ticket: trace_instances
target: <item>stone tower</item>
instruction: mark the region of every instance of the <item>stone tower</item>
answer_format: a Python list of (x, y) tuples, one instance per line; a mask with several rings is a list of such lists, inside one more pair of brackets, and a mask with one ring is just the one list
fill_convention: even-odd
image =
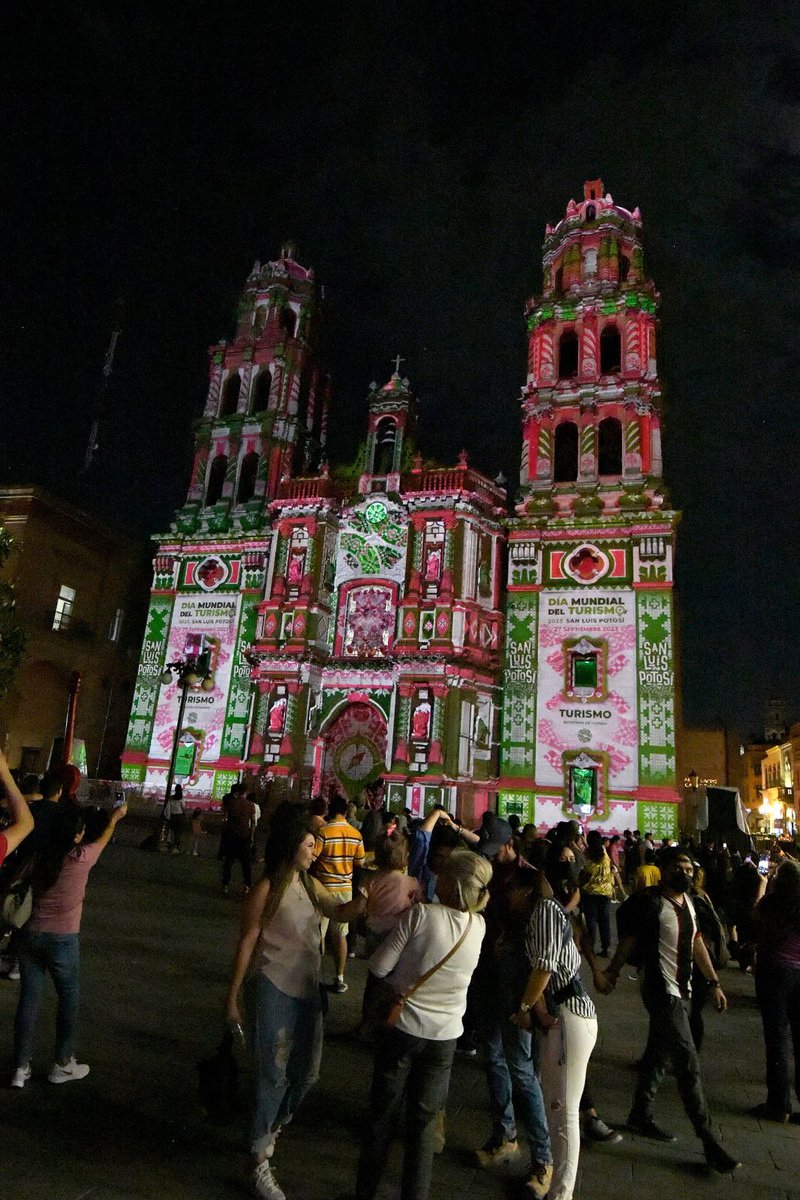
[(666, 837), (676, 829), (675, 750), (672, 587), (674, 539), (678, 515), (669, 508), (661, 480), (661, 395), (656, 362), (656, 289), (644, 273), (641, 214), (616, 205), (600, 180), (586, 182), (582, 202), (570, 201), (563, 219), (545, 232), (543, 293), (527, 303), (528, 375), (522, 394), (523, 441), (520, 496), (510, 525), (500, 805), (544, 826), (572, 816), (608, 830), (640, 827)]
[[(195, 426), (195, 451), (187, 501), (176, 514), (170, 533), (158, 535), (150, 607), (122, 765), (123, 778), (159, 793), (174, 759), (175, 777), (190, 795), (219, 798), (240, 777), (249, 739), (254, 698), (247, 652), (256, 635), (257, 607), (262, 598), (275, 536), (270, 505), (290, 477), (317, 469), (324, 453), (329, 385), (318, 364), (318, 305), (314, 274), (294, 260), (292, 245), (286, 244), (275, 262), (255, 263), (240, 299), (234, 338), (211, 347), (208, 393), (203, 414)], [(181, 694), (176, 674), (164, 673), (166, 665), (182, 661), (201, 650), (209, 657), (210, 678), (187, 689), (184, 719), (176, 734)]]
[(180, 532), (252, 531), (261, 525), (265, 505), (276, 496), (282, 479), (317, 467), (326, 441), (328, 383), (317, 362), (318, 310), (314, 273), (294, 261), (292, 244), (286, 244), (277, 261), (254, 265), (240, 300), (235, 338), (210, 347), (209, 388), (204, 412), (196, 428), (194, 462), (187, 502), (175, 520)]

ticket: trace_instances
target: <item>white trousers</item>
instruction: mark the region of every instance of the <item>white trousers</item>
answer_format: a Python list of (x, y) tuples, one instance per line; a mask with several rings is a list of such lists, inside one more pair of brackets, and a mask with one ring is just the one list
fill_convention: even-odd
[(560, 1005), (558, 1025), (538, 1035), (541, 1081), (551, 1138), (554, 1170), (548, 1200), (572, 1200), (579, 1162), (580, 1142), (579, 1104), (584, 1087), (588, 1062), (597, 1039), (597, 1019), (576, 1016), (566, 1006)]

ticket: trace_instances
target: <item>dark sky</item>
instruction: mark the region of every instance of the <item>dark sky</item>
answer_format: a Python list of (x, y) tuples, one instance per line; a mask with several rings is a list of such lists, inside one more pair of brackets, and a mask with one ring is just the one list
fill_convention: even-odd
[(557, 221), (586, 178), (601, 176), (617, 202), (643, 210), (647, 270), (663, 294), (660, 370), (666, 393), (665, 461), (673, 503), (682, 510), (677, 577), (683, 635), (685, 704), (688, 719), (755, 730), (768, 697), (783, 696), (800, 719), (797, 622), (800, 405), (797, 367), (800, 228), (800, 17), (797, 3), (652, 0), (648, 5), (418, 0), (289, 4), (54, 3), (12, 6), (4, 13), (2, 177), (5, 196), (0, 304), (5, 347), (0, 385), (4, 416), (0, 479), (36, 483), (81, 498), (78, 477), (117, 296), (125, 297), (125, 320), (109, 396), (112, 412), (94, 505), (99, 514), (144, 533), (165, 528), (186, 490), (192, 426), (205, 398), (208, 344), (231, 335), (237, 297), (254, 258), (273, 258), (288, 235), (325, 287), (327, 355), (334, 382), (332, 454), (349, 458), (362, 434), (368, 384), (388, 377), (397, 352), (422, 402), (421, 435), (427, 453), (451, 462), (463, 444), (486, 472), (515, 474), (520, 448), (518, 396), (525, 377), (524, 299), (538, 289), (544, 224)]

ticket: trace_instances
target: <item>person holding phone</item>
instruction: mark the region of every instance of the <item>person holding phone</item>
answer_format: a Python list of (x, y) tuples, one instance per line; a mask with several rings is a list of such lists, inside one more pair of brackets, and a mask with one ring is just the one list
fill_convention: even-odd
[(800, 1099), (800, 864), (788, 859), (778, 867), (772, 888), (759, 902), (755, 911), (756, 951), (755, 975), (756, 995), (761, 1013), (765, 1048), (767, 1098), (752, 1114), (781, 1123), (794, 1120), (792, 1111), (789, 1039), (791, 1033), (794, 1055), (794, 1083), (796, 1096)]
[(31, 1060), (32, 1042), (46, 975), (52, 977), (58, 1000), (56, 1031), (55, 1060), (48, 1077), (50, 1082), (57, 1084), (83, 1079), (90, 1071), (89, 1065), (75, 1060), (75, 1044), (79, 997), (79, 936), (83, 905), (89, 874), (110, 840), (118, 823), (128, 812), (125, 804), (113, 809), (104, 831), (92, 844), (83, 845), (85, 819), (82, 810), (75, 804), (60, 804), (45, 839), (38, 850), (37, 861), (32, 875), (33, 899), (32, 913), (21, 938), (19, 960), (21, 980), (14, 1030), (15, 1069), (11, 1082), (13, 1088), (23, 1088), (32, 1075)]

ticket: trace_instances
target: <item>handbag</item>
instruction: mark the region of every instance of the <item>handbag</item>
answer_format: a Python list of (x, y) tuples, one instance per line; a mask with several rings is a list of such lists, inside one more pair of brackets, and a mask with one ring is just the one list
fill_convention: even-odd
[(217, 1049), (209, 1056), (197, 1064), (199, 1101), (203, 1112), (210, 1120), (220, 1123), (231, 1121), (242, 1109), (239, 1091), (239, 1068), (234, 1049), (233, 1030), (227, 1029)]
[(29, 921), (32, 911), (32, 885), (29, 878), (23, 878), (11, 886), (2, 901), (2, 919), (3, 923), (16, 929), (20, 929)]
[(470, 912), (466, 927), (457, 941), (447, 954), (429, 970), (417, 979), (413, 985), (404, 992), (398, 992), (388, 979), (370, 976), (370, 984), (364, 999), (364, 1020), (374, 1027), (393, 1028), (397, 1025), (407, 1000), (453, 956), (463, 943), (471, 927), (472, 917)]

